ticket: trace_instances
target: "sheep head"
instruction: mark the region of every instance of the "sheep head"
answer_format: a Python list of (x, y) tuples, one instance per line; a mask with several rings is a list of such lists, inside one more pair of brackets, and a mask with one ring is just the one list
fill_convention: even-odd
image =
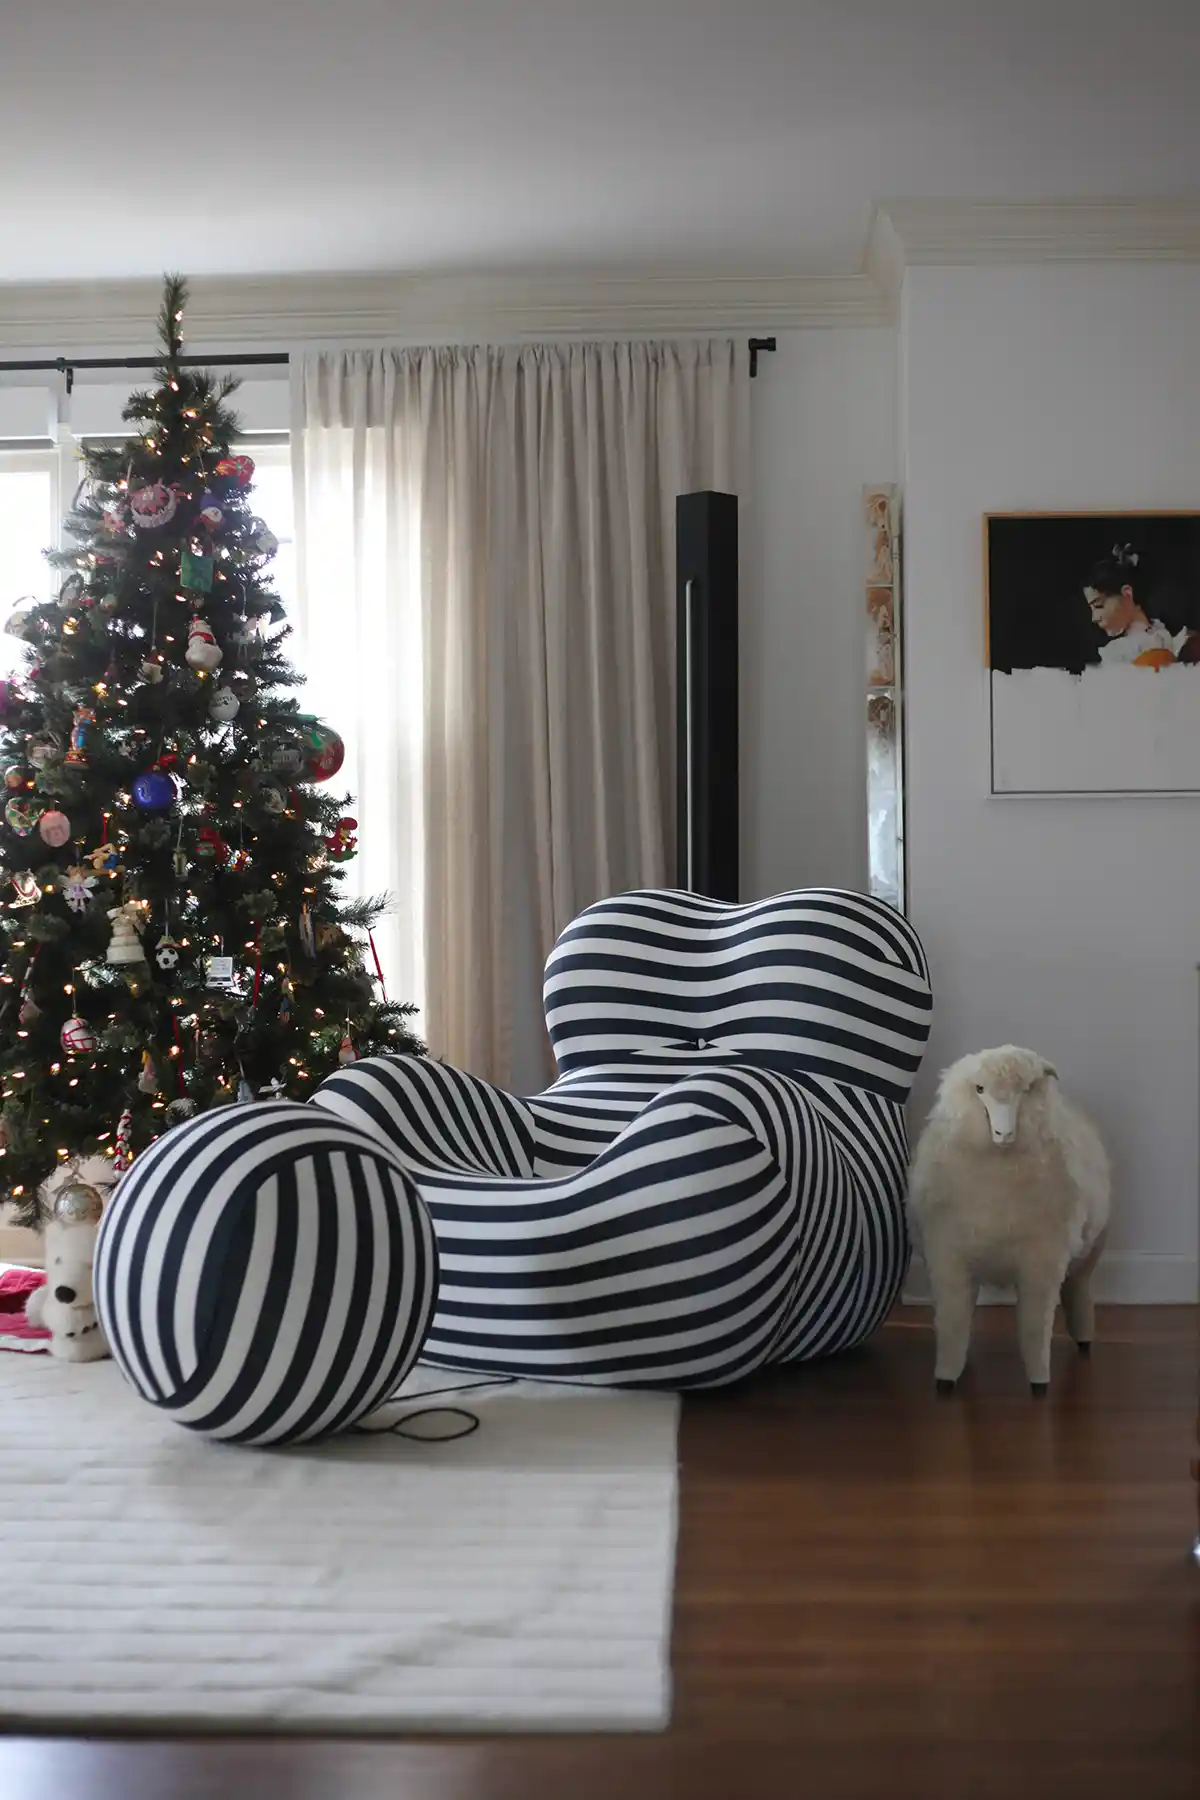
[(1049, 1082), (1058, 1076), (1054, 1066), (1035, 1051), (1008, 1044), (964, 1057), (943, 1073), (937, 1103), (939, 1112), (965, 1122), (974, 1120), (993, 1146), (1007, 1150), (1016, 1144), (1023, 1114), (1046, 1096)]

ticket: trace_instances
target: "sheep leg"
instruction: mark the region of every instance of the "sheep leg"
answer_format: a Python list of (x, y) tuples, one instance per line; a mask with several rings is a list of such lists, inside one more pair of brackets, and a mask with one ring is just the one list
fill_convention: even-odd
[(976, 1284), (967, 1265), (957, 1258), (945, 1255), (938, 1257), (929, 1256), (927, 1264), (935, 1313), (936, 1352), (935, 1379), (939, 1391), (948, 1393), (954, 1386), (966, 1365), (977, 1293)]
[(1091, 1276), (1103, 1250), (1106, 1233), (1102, 1231), (1086, 1256), (1069, 1269), (1063, 1284), (1061, 1297), (1066, 1325), (1081, 1354), (1089, 1355), (1094, 1334), (1094, 1305), (1091, 1289)]
[(1046, 1267), (1039, 1263), (1027, 1265), (1017, 1272), (1017, 1330), (1021, 1356), (1032, 1391), (1043, 1396), (1048, 1388), (1050, 1369), (1050, 1349), (1054, 1318), (1064, 1271)]

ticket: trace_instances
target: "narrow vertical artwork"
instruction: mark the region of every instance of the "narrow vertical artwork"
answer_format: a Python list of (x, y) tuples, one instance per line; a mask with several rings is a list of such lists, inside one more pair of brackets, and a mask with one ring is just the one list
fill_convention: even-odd
[(891, 484), (863, 489), (866, 585), (866, 679), (868, 854), (870, 893), (903, 910), (905, 903), (902, 707), (902, 665), (900, 631), (900, 543), (897, 488)]

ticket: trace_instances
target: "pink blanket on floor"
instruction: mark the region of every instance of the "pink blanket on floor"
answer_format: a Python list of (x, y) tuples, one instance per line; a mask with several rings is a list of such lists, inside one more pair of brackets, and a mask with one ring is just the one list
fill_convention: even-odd
[(41, 1271), (15, 1268), (0, 1271), (0, 1348), (26, 1352), (44, 1350), (50, 1338), (49, 1331), (29, 1324), (25, 1309), (29, 1295), (45, 1283), (45, 1274)]

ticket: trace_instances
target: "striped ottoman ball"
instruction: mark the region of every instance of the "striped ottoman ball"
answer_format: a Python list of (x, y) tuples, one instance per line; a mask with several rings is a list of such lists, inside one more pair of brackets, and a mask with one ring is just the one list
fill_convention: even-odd
[(437, 1253), (429, 1216), (413, 1185), (387, 1149), (323, 1109), (285, 1102), (226, 1107), (179, 1125), (151, 1146), (120, 1181), (102, 1221), (95, 1260), (95, 1303), (114, 1358), (140, 1395), (195, 1432), (240, 1443), (264, 1445), (310, 1441), (343, 1430), (390, 1396), (416, 1361), (429, 1327), (438, 1287)]

